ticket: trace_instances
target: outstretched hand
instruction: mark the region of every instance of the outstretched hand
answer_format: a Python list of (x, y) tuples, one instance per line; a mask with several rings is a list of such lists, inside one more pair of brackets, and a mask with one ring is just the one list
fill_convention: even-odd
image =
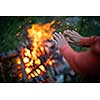
[(80, 45), (80, 43), (82, 36), (78, 33), (74, 31), (66, 30), (65, 29), (64, 34), (67, 35), (67, 38), (66, 38), (68, 42), (72, 43), (76, 45)]
[(56, 47), (60, 48), (59, 49), (65, 44), (69, 45), (68, 44), (68, 43), (65, 38), (60, 31), (59, 33), (55, 32), (53, 36), (54, 36), (53, 42), (54, 41), (56, 43)]

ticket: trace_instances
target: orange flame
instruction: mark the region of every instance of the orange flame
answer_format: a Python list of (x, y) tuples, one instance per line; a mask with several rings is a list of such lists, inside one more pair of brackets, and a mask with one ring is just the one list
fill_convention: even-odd
[(25, 57), (23, 59), (24, 63), (28, 63), (29, 62), (29, 58)]
[(46, 72), (46, 70), (44, 66), (42, 65), (40, 65), (39, 68), (44, 72)]
[(26, 74), (28, 74), (33, 70), (31, 68), (25, 68)]
[(36, 59), (38, 60), (35, 60), (35, 64), (40, 65), (41, 64), (41, 60), (40, 59)]
[[(53, 28), (51, 28), (51, 26), (55, 21), (50, 22), (52, 23), (43, 24), (45, 25), (39, 24), (33, 24), (31, 29), (30, 27), (27, 31), (28, 33), (28, 38), (30, 38), (32, 42), (32, 52), (34, 56), (34, 60), (35, 59), (41, 55), (42, 54), (40, 53), (44, 54), (44, 42), (48, 40), (49, 39), (53, 38), (53, 37), (52, 33), (56, 30)], [(41, 52), (39, 50), (40, 47)]]
[[(31, 41), (31, 50), (27, 48), (25, 48), (23, 49), (21, 54), (22, 54), (23, 61), (25, 66), (25, 70), (27, 75), (27, 78), (30, 79), (31, 77), (35, 77), (41, 74), (41, 71), (45, 73), (46, 71), (46, 70), (44, 66), (39, 58), (41, 55), (45, 55), (45, 47), (44, 42), (46, 42), (48, 40), (53, 38), (53, 34), (52, 33), (56, 30), (50, 26), (53, 24), (54, 24), (55, 21), (50, 22), (52, 23), (43, 24), (45, 25), (41, 24), (33, 24), (31, 28), (27, 29), (28, 37)], [(48, 59), (45, 63), (51, 65), (53, 64), (52, 60)], [(19, 60), (17, 57), (16, 62), (17, 60), (17, 64), (21, 64), (20, 58)], [(22, 77), (22, 75), (20, 72), (19, 77)], [(35, 69), (35, 71), (31, 71), (34, 69)], [(49, 49), (46, 50), (49, 52)], [(33, 66), (34, 63), (34, 68)]]
[(20, 66), (21, 62), (20, 58), (16, 58), (17, 65), (18, 63)]

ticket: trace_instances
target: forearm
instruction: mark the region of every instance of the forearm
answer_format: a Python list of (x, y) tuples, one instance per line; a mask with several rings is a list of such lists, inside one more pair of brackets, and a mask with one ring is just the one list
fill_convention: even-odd
[(77, 66), (75, 59), (75, 58), (77, 54), (77, 52), (76, 52), (68, 45), (63, 45), (60, 49), (60, 51), (63, 56), (68, 62), (74, 71), (77, 72), (80, 70), (78, 69)]

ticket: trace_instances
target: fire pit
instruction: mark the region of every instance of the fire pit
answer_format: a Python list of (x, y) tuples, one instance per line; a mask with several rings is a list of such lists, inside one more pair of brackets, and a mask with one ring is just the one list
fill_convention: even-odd
[(16, 60), (18, 65), (17, 67), (18, 69), (18, 76), (19, 78), (24, 80), (26, 83), (27, 81), (34, 82), (32, 81), (37, 82), (45, 82), (46, 78), (48, 78), (48, 74), (49, 76), (49, 80), (53, 82), (54, 81), (53, 76), (55, 75), (54, 68), (52, 67), (56, 67), (60, 59), (61, 61), (62, 59), (62, 58), (59, 53), (58, 54), (55, 45), (51, 40), (53, 37), (53, 32), (56, 30), (50, 26), (55, 22), (53, 20), (51, 23), (43, 24), (45, 25), (37, 24), (33, 24), (31, 28), (27, 29), (27, 34), (28, 32), (27, 39), (28, 37), (26, 44), (24, 44), (25, 47), (21, 50), (20, 55)]

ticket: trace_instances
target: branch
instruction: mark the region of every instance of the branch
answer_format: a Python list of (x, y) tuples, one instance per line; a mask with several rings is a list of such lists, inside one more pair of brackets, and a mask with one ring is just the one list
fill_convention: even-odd
[(18, 54), (17, 50), (15, 50), (5, 53), (0, 53), (0, 60), (3, 60), (8, 58), (12, 58), (18, 56)]

